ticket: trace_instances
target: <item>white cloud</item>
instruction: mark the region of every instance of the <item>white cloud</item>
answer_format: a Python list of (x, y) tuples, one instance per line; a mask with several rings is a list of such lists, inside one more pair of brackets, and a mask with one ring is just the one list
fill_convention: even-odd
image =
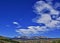
[[(49, 9), (50, 13), (51, 14), (58, 15), (59, 13), (59, 11), (55, 10), (51, 5), (46, 3), (47, 2), (41, 1), (40, 1), (36, 2), (36, 4), (34, 5), (35, 11), (38, 12), (36, 13), (41, 15), (43, 12), (42, 10), (45, 9)], [(42, 12), (41, 13), (41, 11), (42, 11)]]
[(30, 26), (26, 29), (19, 29), (15, 31), (22, 35), (27, 35), (32, 34), (36, 34), (40, 32), (44, 32), (49, 30), (45, 28), (47, 27), (45, 26), (42, 27), (38, 26)]
[(17, 22), (13, 22), (14, 25), (16, 25), (16, 28), (20, 28), (22, 26)]
[(59, 22), (59, 21), (52, 20), (50, 23), (46, 24), (47, 27), (52, 28), (56, 27)]
[(40, 12), (44, 9), (49, 9), (50, 11), (53, 10), (52, 6), (51, 6), (43, 1), (39, 1), (35, 3), (37, 4), (34, 5), (35, 11), (38, 13), (36, 14), (40, 14), (40, 15), (44, 12)]
[(13, 22), (13, 24), (19, 25), (19, 23), (17, 22)]
[(43, 27), (37, 26), (30, 26), (28, 27), (30, 31), (36, 33), (40, 31), (43, 32), (41, 31), (46, 31), (46, 26), (41, 26)]
[[(54, 9), (53, 8), (52, 6), (42, 1), (38, 1), (35, 6), (35, 10), (36, 10), (39, 15), (40, 13), (40, 17), (36, 19), (35, 20), (34, 22), (41, 24), (39, 23), (44, 23), (47, 27), (51, 28), (52, 26), (52, 28), (57, 26), (60, 21), (54, 20), (52, 19), (51, 15), (56, 15), (56, 19), (59, 18), (57, 16), (59, 16), (59, 11), (58, 11)], [(48, 14), (45, 13), (45, 15), (42, 10), (45, 8), (46, 9), (47, 7), (50, 11), (50, 13)], [(55, 18), (55, 16), (52, 17)], [(39, 9), (40, 9), (40, 10), (39, 11)], [(41, 11), (42, 11), (42, 12), (41, 13)], [(38, 17), (38, 16), (37, 15), (37, 17)]]
[(42, 14), (41, 17), (37, 18), (35, 22), (38, 23), (44, 23), (45, 24), (50, 22), (51, 20), (51, 18), (49, 14)]
[[(44, 32), (51, 31), (53, 29), (54, 31), (55, 27), (60, 28), (60, 23), (59, 25), (60, 21), (60, 17), (56, 17), (56, 20), (53, 20), (51, 16), (51, 15), (55, 15), (58, 16), (59, 15), (59, 11), (58, 11), (54, 9), (53, 8), (52, 6), (48, 4), (43, 1), (39, 1), (35, 3), (37, 4), (34, 5), (35, 12), (38, 13), (36, 14), (40, 16), (36, 16), (39, 18), (35, 18), (32, 20), (36, 23), (40, 24), (41, 23), (45, 24), (45, 26), (28, 26), (27, 29), (21, 29), (21, 28), (15, 31), (21, 34), (22, 35), (24, 35), (35, 34), (39, 33), (40, 34), (39, 32)], [(46, 14), (48, 13), (43, 13), (42, 9), (43, 10), (44, 9), (49, 9), (50, 13)], [(13, 22), (13, 24), (19, 24), (17, 22)], [(55, 18), (55, 16), (52, 17)], [(42, 11), (42, 12), (41, 13), (41, 11)], [(35, 20), (34, 21), (34, 19), (35, 19)]]
[(50, 14), (53, 15), (59, 15), (59, 11), (52, 9), (54, 10), (51, 10)]
[(60, 17), (58, 17), (57, 20), (60, 21)]

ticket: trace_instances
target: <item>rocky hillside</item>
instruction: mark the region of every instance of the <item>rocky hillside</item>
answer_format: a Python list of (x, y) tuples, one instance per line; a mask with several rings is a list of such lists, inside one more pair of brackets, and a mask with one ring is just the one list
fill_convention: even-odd
[(23, 36), (19, 37), (15, 37), (12, 39), (19, 40), (38, 40), (42, 38), (42, 39), (46, 38), (47, 40), (47, 37), (43, 36), (36, 36), (30, 37), (26, 36)]

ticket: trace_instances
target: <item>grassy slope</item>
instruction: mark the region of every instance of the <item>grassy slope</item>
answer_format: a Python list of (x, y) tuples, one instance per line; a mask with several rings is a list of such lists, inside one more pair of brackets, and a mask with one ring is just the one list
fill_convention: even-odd
[(18, 42), (13, 40), (5, 37), (0, 36), (0, 43), (20, 43)]

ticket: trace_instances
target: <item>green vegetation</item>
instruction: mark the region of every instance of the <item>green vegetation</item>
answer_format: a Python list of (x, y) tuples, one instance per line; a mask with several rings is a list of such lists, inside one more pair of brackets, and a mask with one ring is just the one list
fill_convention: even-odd
[(13, 40), (5, 37), (1, 37), (0, 35), (0, 43), (20, 43), (18, 42)]
[(57, 43), (60, 43), (60, 41), (59, 39)]
[(52, 41), (52, 43), (60, 43), (60, 40), (54, 40), (56, 41)]
[(56, 41), (52, 41), (52, 43), (56, 43)]
[(9, 39), (0, 39), (3, 41), (14, 43), (18, 43), (19, 42)]

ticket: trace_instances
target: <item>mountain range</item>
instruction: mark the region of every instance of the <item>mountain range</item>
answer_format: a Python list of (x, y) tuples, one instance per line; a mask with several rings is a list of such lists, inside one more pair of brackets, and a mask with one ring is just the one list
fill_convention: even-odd
[(31, 37), (23, 36), (11, 38), (2, 36), (0, 36), (0, 43), (60, 43), (60, 38), (48, 38), (44, 36), (35, 36)]

